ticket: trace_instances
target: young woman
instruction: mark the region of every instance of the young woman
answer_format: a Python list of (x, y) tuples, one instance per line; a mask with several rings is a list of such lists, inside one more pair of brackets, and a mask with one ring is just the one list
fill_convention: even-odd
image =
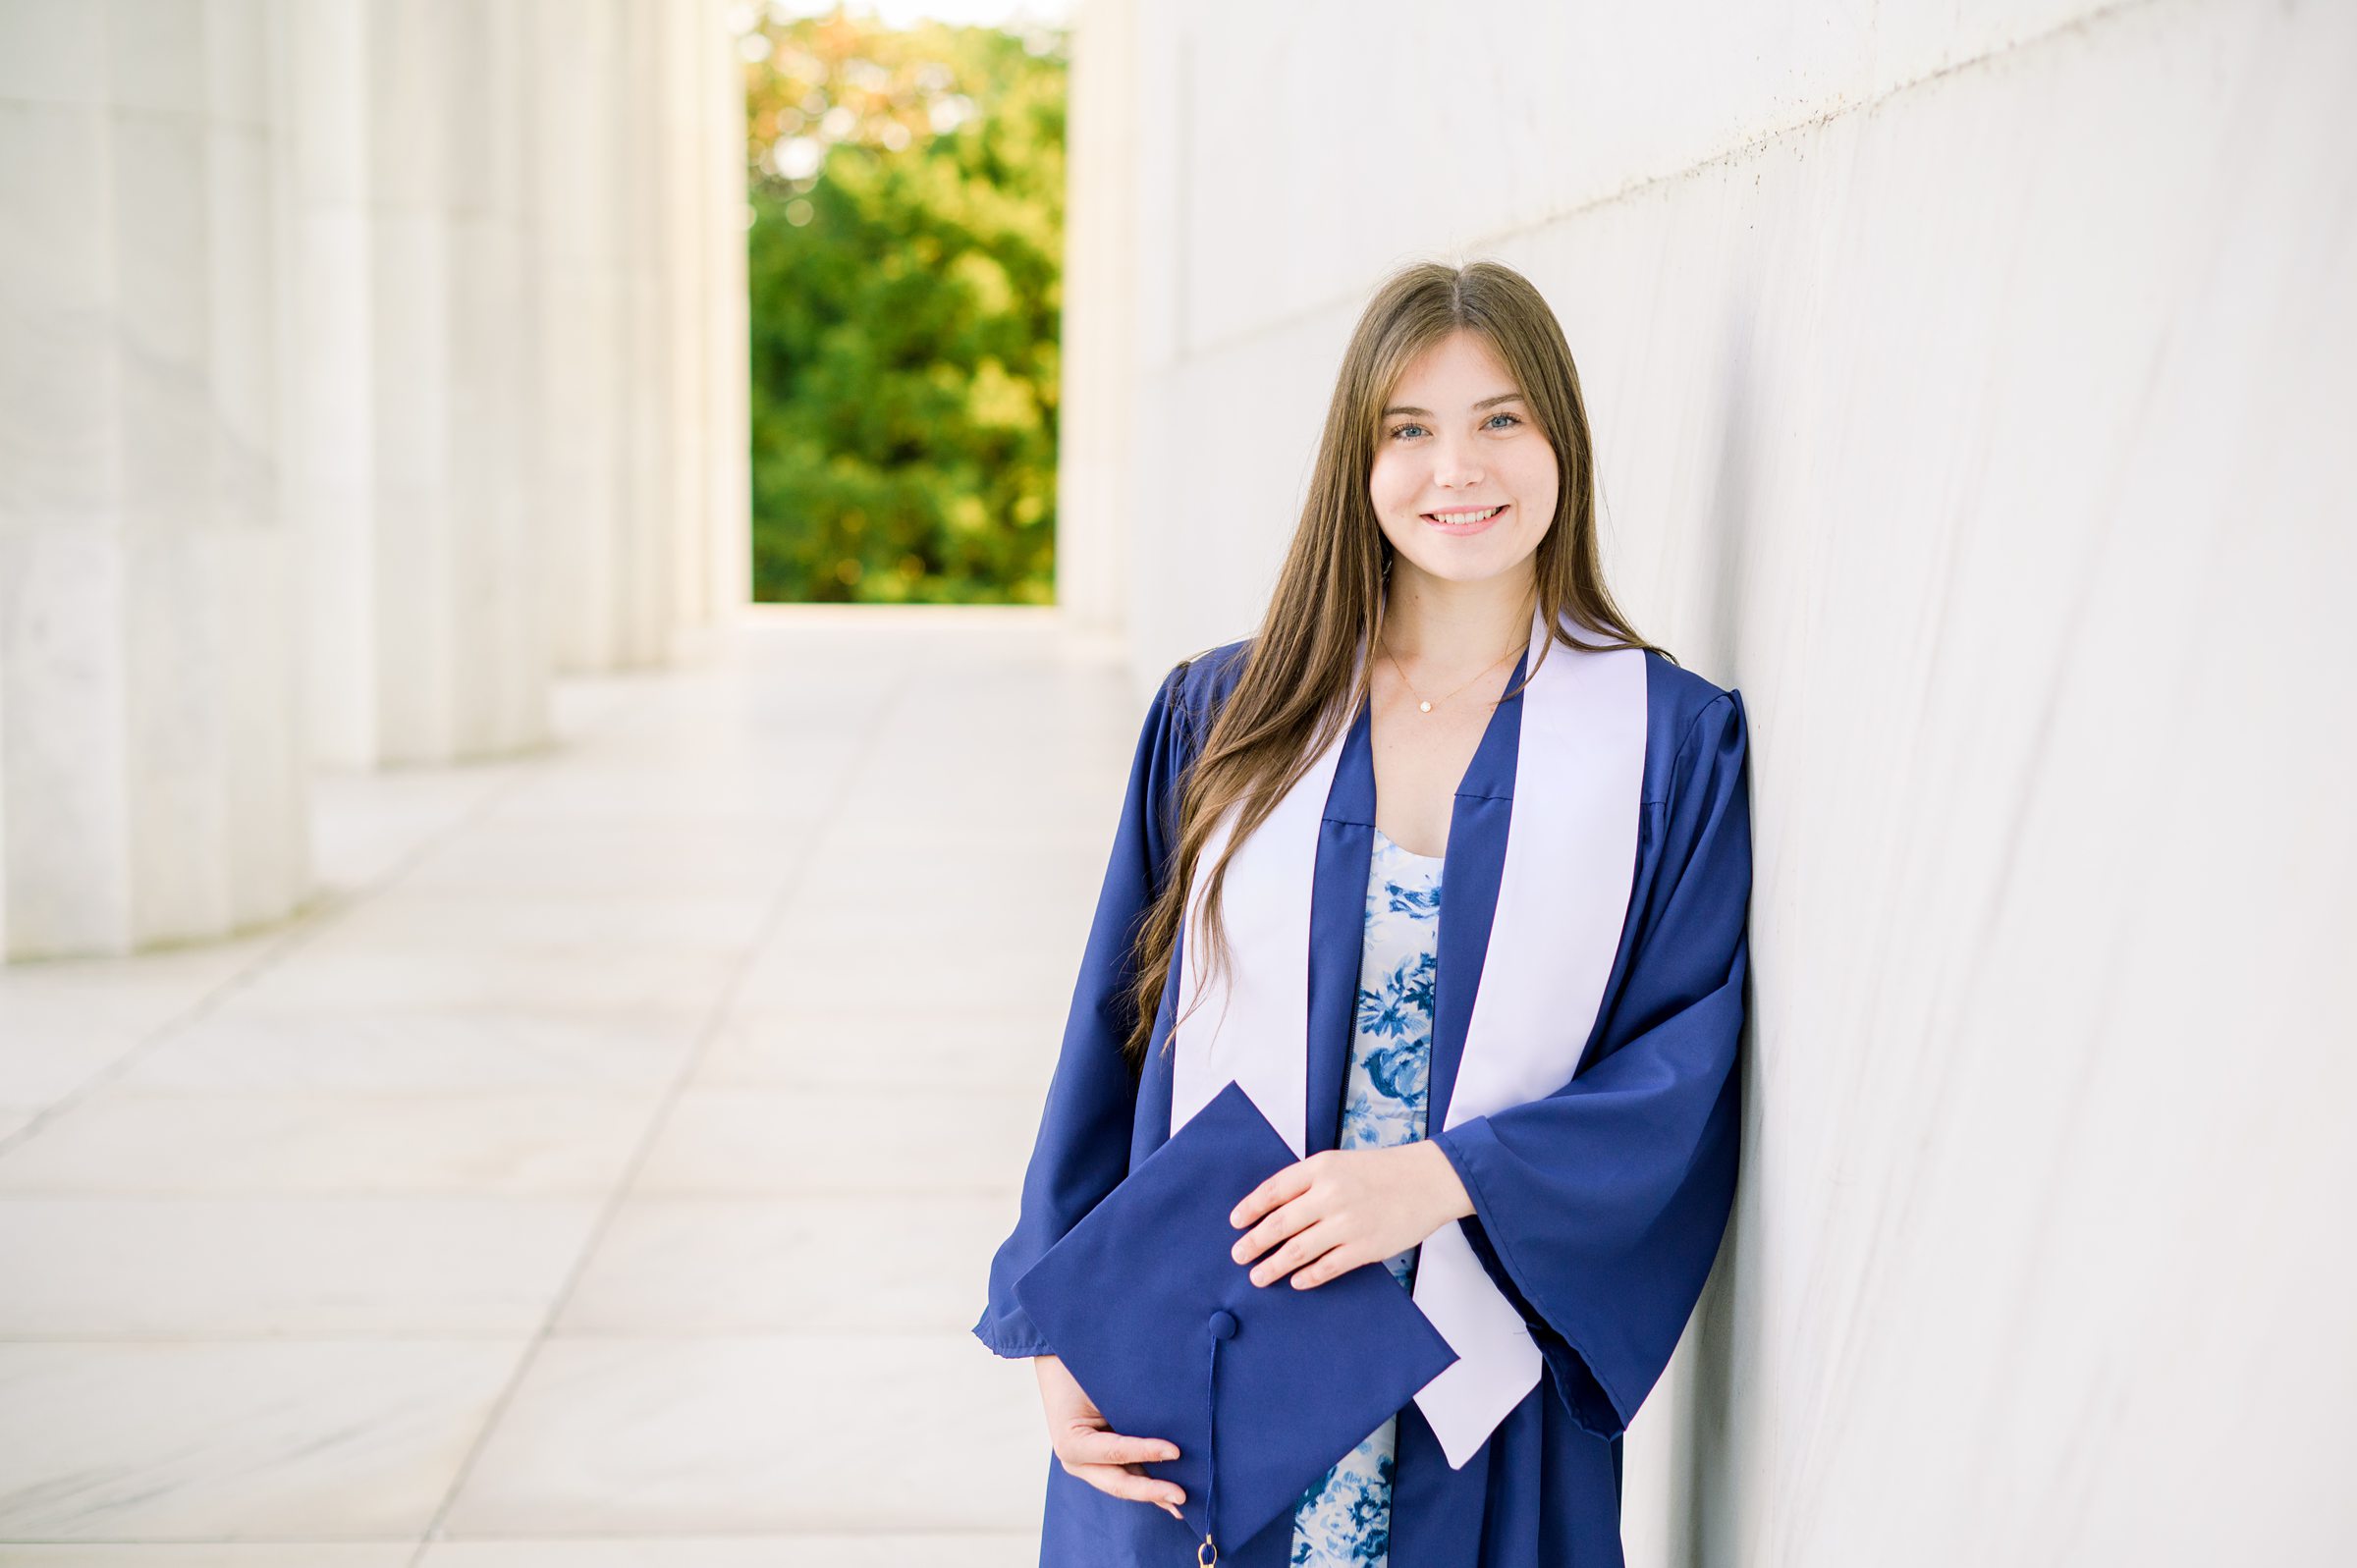
[(1744, 706), (1635, 635), (1614, 605), (1598, 566), (1591, 443), (1572, 358), (1554, 313), (1520, 274), (1478, 263), (1410, 266), (1378, 290), (1347, 345), (1303, 514), (1260, 630), (1171, 670), (1149, 708), (1014, 1231), (997, 1253), (977, 1336), (1001, 1356), (1033, 1358), (1052, 1441), (1042, 1565), (1179, 1563), (1193, 1546), (1178, 1487), (1142, 1468), (1178, 1452), (1166, 1433), (1114, 1433), (1017, 1303), (1012, 1285), (1125, 1175), (1232, 1079), (1304, 1156), (1237, 1206), (1235, 1255), (1259, 1285), (1308, 1288), (1374, 1262), (1407, 1286), (1460, 1359), (1306, 1491), (1291, 1515), (1218, 1552), (1233, 1568), (1396, 1562), (1409, 1568), (1619, 1565), (1619, 1435), (1672, 1352), (1717, 1253), (1735, 1185), (1750, 853)]

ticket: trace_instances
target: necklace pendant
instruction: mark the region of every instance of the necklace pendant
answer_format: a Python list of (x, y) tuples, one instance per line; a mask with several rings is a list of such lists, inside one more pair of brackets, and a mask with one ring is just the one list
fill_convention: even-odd
[(1420, 712), (1429, 713), (1432, 707), (1430, 701), (1426, 700), (1421, 700), (1419, 704)]

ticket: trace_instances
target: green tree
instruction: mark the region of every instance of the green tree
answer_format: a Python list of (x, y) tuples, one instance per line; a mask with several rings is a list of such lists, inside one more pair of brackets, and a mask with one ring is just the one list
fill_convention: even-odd
[(824, 16), (763, 22), (748, 42), (748, 71), (754, 598), (773, 601), (1052, 603), (1067, 37), (1054, 29), (1026, 34), (931, 23), (901, 30), (837, 10)]

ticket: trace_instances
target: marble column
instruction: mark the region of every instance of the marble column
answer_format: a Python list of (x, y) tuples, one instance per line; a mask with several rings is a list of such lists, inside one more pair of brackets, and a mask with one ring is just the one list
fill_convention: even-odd
[(691, 510), (682, 522), (678, 610), (683, 625), (721, 626), (750, 598), (749, 358), (746, 259), (746, 137), (743, 61), (736, 49), (730, 0), (703, 0), (699, 7), (680, 13), (688, 23), (682, 134), (683, 187), (689, 193), (680, 216), (689, 246), (679, 337), (695, 348), (684, 399), (696, 412), (682, 456), (687, 472), (681, 493)]
[[(751, 601), (749, 297), (746, 89), (743, 60), (732, 46), (703, 51), (705, 138), (704, 159), (707, 294), (703, 337), (708, 352), (705, 372), (711, 391), (707, 401), (703, 460), (707, 468), (706, 507), (712, 529), (706, 550), (714, 615), (723, 616)], [(706, 0), (722, 17), (723, 45), (734, 45), (724, 21), (730, 8), (720, 0)]]
[(553, 151), (536, 140), (540, 39), (530, 32), (531, 9), (520, 0), (501, 0), (495, 5), (466, 7), (480, 53), (471, 55), (484, 133), (475, 165), (461, 153), (463, 191), (456, 242), (457, 263), (472, 280), (458, 298), (455, 450), (462, 527), (479, 532), (463, 594), (455, 645), (474, 695), (457, 717), (457, 746), (469, 757), (538, 746), (549, 740), (549, 685), (554, 666), (546, 560), (563, 536), (545, 502), (536, 437), (546, 417), (541, 342), (546, 323), (537, 307), (540, 247), (533, 195)]
[(669, 368), (675, 348), (665, 334), (669, 252), (665, 231), (661, 92), (662, 8), (635, 0), (617, 0), (617, 138), (608, 174), (614, 185), (615, 252), (619, 266), (621, 435), (615, 453), (620, 511), (613, 542), (616, 564), (596, 669), (647, 667), (667, 661), (673, 621), (670, 483)]
[(531, 434), (538, 420), (526, 196), (540, 160), (530, 140), (526, 21), (517, 7), (447, 0), (323, 0), (289, 9), (293, 77), (288, 179), (296, 264), (287, 305), (297, 387), (291, 440), (295, 504), (311, 545), (313, 656), (309, 684), (320, 761), (339, 766), (450, 762), (510, 752), (544, 740), (551, 661)]
[(302, 597), (298, 552), (281, 501), (274, 95), (282, 68), (273, 0), (156, 0), (130, 14), (98, 6), (15, 4), (0, 11), (0, 949), (9, 959), (124, 953), (152, 945), (213, 937), (283, 917), (308, 891), (306, 742), (296, 685)]
[(701, 3), (669, 6), (657, 13), (653, 54), (656, 77), (654, 148), (658, 165), (659, 330), (665, 347), (662, 499), (670, 522), (672, 614), (678, 623), (690, 626), (701, 621), (705, 588), (701, 557), (707, 525), (703, 504), (704, 471), (698, 459), (705, 391), (699, 305), (704, 283), (698, 219), (697, 102), (700, 83), (695, 68), (699, 44), (708, 36), (709, 12)]
[(1140, 290), (1138, 188), (1141, 72), (1136, 0), (1086, 0), (1075, 8), (1067, 138), (1068, 191), (1063, 285), (1063, 385), (1060, 396), (1055, 597), (1067, 626), (1116, 638), (1127, 630), (1130, 584), (1141, 575), (1131, 568), (1130, 538), (1139, 514), (1127, 488), (1135, 474)]
[(0, 0), (0, 951), (12, 956), (120, 952), (223, 934), (286, 915), (309, 894), (307, 769), (463, 762), (545, 744), (552, 674), (661, 665), (681, 628), (713, 625), (746, 595), (742, 85), (729, 10), (711, 0), (163, 0), (136, 9)]
[(553, 597), (552, 647), (560, 669), (594, 672), (634, 662), (622, 629), (634, 576), (629, 541), (636, 516), (630, 383), (637, 338), (630, 321), (635, 283), (628, 238), (638, 220), (629, 160), (638, 129), (629, 111), (630, 0), (539, 0), (535, 28), (548, 70), (547, 94), (536, 117), (538, 140), (549, 150), (540, 173), (535, 228), (542, 247), (539, 297), (542, 374), (548, 397), (540, 445), (546, 505), (559, 539), (546, 560)]

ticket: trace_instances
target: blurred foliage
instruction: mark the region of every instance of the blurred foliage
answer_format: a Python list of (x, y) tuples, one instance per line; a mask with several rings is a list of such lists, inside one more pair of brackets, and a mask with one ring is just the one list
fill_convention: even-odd
[(926, 23), (904, 30), (838, 9), (818, 17), (783, 17), (765, 8), (741, 41), (748, 64), (754, 598), (767, 601), (1052, 603), (1067, 34)]

